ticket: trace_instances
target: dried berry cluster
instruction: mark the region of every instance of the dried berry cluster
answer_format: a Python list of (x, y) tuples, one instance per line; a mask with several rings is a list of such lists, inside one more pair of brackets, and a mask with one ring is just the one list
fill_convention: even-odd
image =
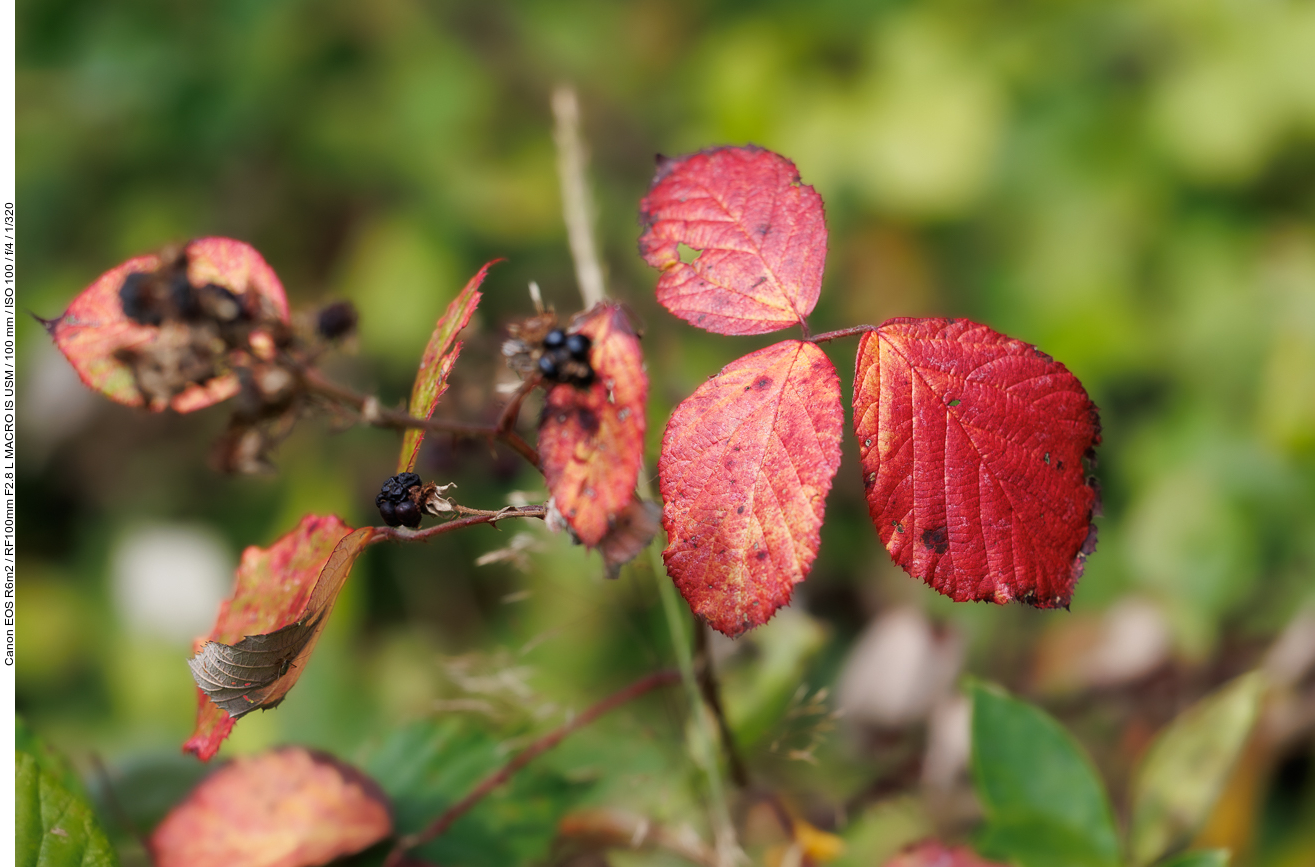
[(384, 482), (375, 502), (385, 523), (390, 527), (405, 526), (413, 529), (419, 527), (423, 512), (420, 502), (420, 495), (424, 487), (420, 476), (413, 472), (404, 472), (391, 477)]
[(547, 382), (570, 384), (584, 389), (594, 382), (595, 373), (589, 360), (593, 342), (587, 335), (558, 327), (556, 314), (550, 311), (508, 325), (509, 339), (503, 344), (503, 352), (510, 366), (525, 377), (537, 373)]

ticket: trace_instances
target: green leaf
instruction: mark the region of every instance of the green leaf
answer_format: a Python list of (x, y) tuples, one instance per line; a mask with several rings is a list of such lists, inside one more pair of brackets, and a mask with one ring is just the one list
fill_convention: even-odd
[[(381, 785), (393, 802), (396, 830), (401, 834), (416, 833), (511, 758), (494, 739), (453, 719), (440, 722), (422, 721), (395, 732), (367, 757), (362, 768)], [(415, 851), (422, 861), (466, 867), (497, 867), (545, 860), (562, 816), (574, 806), (589, 786), (574, 782), (534, 762), (478, 804), (442, 836)]]
[(1007, 857), (1026, 867), (1058, 865), (1113, 865), (1119, 862), (1118, 842), (1112, 814), (1103, 786), (1088, 757), (1056, 721), (1035, 707), (984, 685), (973, 685), (972, 768), (977, 794), (987, 815), (986, 839), (991, 843), (994, 857)]
[(118, 867), (118, 859), (86, 801), (69, 791), (44, 769), (35, 757), (25, 752), (16, 751), (15, 799), (16, 803), (16, 865), (23, 867)]
[(18, 751), (28, 754), (36, 760), (38, 768), (47, 774), (57, 783), (69, 792), (79, 796), (85, 796), (86, 792), (82, 781), (70, 763), (63, 755), (48, 744), (28, 726), (22, 716), (15, 716), (15, 744)]
[(1142, 867), (1187, 842), (1205, 821), (1244, 746), (1258, 714), (1266, 683), (1256, 672), (1234, 680), (1180, 714), (1154, 741), (1133, 780), (1130, 849), (1133, 864)]
[(1184, 853), (1161, 863), (1157, 867), (1228, 867), (1231, 860), (1231, 853), (1227, 850), (1201, 850), (1192, 852)]

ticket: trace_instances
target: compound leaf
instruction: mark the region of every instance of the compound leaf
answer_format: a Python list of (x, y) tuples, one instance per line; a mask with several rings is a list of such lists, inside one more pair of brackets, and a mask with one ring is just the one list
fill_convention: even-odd
[(767, 621), (778, 608), (788, 603), (794, 586), (806, 577), (816, 556), (827, 494), (839, 465), (843, 417), (838, 374), (828, 358), (815, 344), (791, 339), (742, 357), (708, 380), (676, 409), (665, 432), (659, 466), (664, 526), (670, 539), (664, 554), (667, 569), (694, 612), (724, 634), (734, 636)]
[(900, 567), (956, 601), (984, 600), (1002, 603), (1015, 599), (1040, 608), (1066, 607), (1096, 538), (1091, 519), (1098, 506), (1098, 494), (1083, 465), (1100, 441), (1098, 413), (1078, 380), (1066, 368), (1032, 346), (963, 319), (893, 319), (863, 336), (857, 355), (853, 414), (870, 514), (886, 547)]
[[(792, 161), (755, 146), (716, 148), (673, 159), (660, 158), (655, 181), (641, 204), (641, 221), (645, 228), (638, 245), (645, 262), (661, 271), (656, 298), (671, 312), (694, 325), (714, 333), (740, 335), (767, 333), (798, 324), (811, 312), (818, 299), (826, 257), (827, 234), (821, 197), (811, 186), (803, 185)], [(699, 253), (691, 262), (682, 261), (681, 245)]]
[[(130, 367), (118, 357), (122, 352), (142, 349), (161, 337), (161, 327), (140, 324), (125, 315), (119, 292), (129, 274), (154, 272), (166, 264), (161, 255), (149, 254), (131, 259), (106, 272), (75, 298), (62, 316), (43, 322), (57, 346), (69, 360), (84, 384), (114, 401), (131, 406), (143, 406), (144, 400)], [(286, 321), (289, 313), (284, 289), (273, 270), (253, 247), (239, 241), (216, 236), (192, 240), (183, 250), (187, 258), (187, 278), (195, 287), (213, 283), (243, 298), (254, 292), (260, 308)], [(192, 382), (166, 404), (180, 414), (198, 410), (235, 396), (240, 386), (232, 373), (224, 373), (199, 384)], [(165, 409), (166, 403), (153, 401), (148, 408), (157, 411)]]
[(1035, 707), (980, 684), (972, 687), (972, 769), (976, 792), (987, 817), (982, 849), (989, 855), (1033, 867), (1068, 863), (1106, 867), (1119, 863), (1119, 847), (1111, 809), (1101, 782), (1087, 756), (1057, 722)]
[(311, 867), (357, 852), (389, 836), (392, 829), (389, 801), (380, 788), (361, 772), (325, 754), (292, 747), (237, 760), (206, 778), (161, 822), (149, 839), (148, 847), (156, 867)]
[(584, 545), (597, 547), (632, 500), (643, 456), (648, 383), (639, 343), (625, 311), (615, 303), (601, 303), (577, 319), (570, 330), (590, 337), (590, 362), (595, 379), (586, 389), (570, 384), (557, 384), (548, 392), (540, 426), (538, 443), (547, 486), (560, 512)]
[(357, 556), (373, 535), (373, 528), (350, 529), (335, 517), (306, 516), (295, 529), (266, 550), (251, 546), (244, 552), (236, 574), (234, 597), (221, 604), (217, 622), (208, 639), (199, 639), (189, 666), (198, 685), (198, 712), (196, 729), (183, 748), (205, 761), (213, 756), (239, 716), (256, 709), (273, 707), (285, 696), (299, 677)]
[(91, 808), (83, 798), (63, 786), (57, 777), (46, 770), (36, 757), (20, 749), (16, 751), (14, 788), (15, 808), (15, 864), (19, 867), (117, 867), (119, 862), (115, 852), (99, 825)]
[[(463, 344), (455, 341), (456, 336), (468, 323), (482, 297), (479, 288), (491, 266), (502, 260), (492, 260), (484, 265), (468, 282), (439, 319), (426, 347), (415, 379), (409, 404), (409, 414), (414, 417), (430, 419), (439, 399), (447, 389), (449, 375), (460, 353)], [(397, 473), (409, 472), (413, 470), (425, 432), (422, 428), (408, 428), (404, 433)]]
[(1133, 867), (1151, 863), (1173, 849), (1186, 843), (1205, 822), (1246, 742), (1257, 717), (1265, 686), (1261, 675), (1254, 673), (1238, 678), (1181, 713), (1153, 742), (1133, 779), (1130, 848)]

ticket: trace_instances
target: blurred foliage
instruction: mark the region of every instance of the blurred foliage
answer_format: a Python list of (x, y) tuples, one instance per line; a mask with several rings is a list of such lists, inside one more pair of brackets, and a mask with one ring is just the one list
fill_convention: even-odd
[[(851, 442), (830, 500), (819, 562), (786, 618), (728, 650), (726, 703), (759, 779), (782, 790), (807, 820), (881, 854), (945, 821), (906, 798), (918, 779), (900, 770), (925, 735), (816, 729), (801, 709), (834, 681), (854, 638), (877, 610), (911, 604), (966, 639), (967, 670), (1036, 696), (1038, 667), (1068, 665), (1058, 649), (1130, 594), (1157, 607), (1169, 628), (1170, 656), (1149, 676), (1052, 700), (1050, 708), (1085, 746), (1115, 793), (1156, 730), (1208, 689), (1253, 666), (1293, 613), (1315, 598), (1315, 74), (1315, 5), (1297, 0), (993, 2), (989, 0), (730, 2), (236, 0), (222, 4), (24, 0), (18, 4), (17, 132), (22, 306), (51, 317), (98, 274), (131, 255), (195, 235), (229, 235), (255, 244), (280, 274), (296, 307), (350, 297), (362, 311), (358, 353), (329, 360), (333, 374), (390, 402), (403, 399), (433, 321), (480, 263), (500, 255), (441, 411), (472, 420), (489, 413), (502, 324), (530, 309), (524, 286), (535, 279), (562, 312), (579, 307), (558, 200), (547, 93), (562, 80), (579, 87), (609, 289), (638, 313), (651, 376), (650, 460), (672, 406), (723, 364), (770, 339), (716, 339), (684, 326), (652, 302), (653, 276), (635, 255), (636, 206), (651, 176), (653, 155), (750, 140), (790, 156), (827, 202), (829, 266), (814, 331), (905, 315), (965, 315), (1041, 347), (1079, 375), (1103, 413), (1101, 540), (1068, 614), (947, 603), (891, 566), (868, 521)], [(269, 543), (310, 510), (364, 524), (398, 446), (394, 435), (307, 419), (281, 450), (277, 478), (222, 478), (205, 465), (225, 412), (148, 417), (85, 394), (34, 321), (21, 321), (19, 711), (83, 768), (99, 753), (120, 801), (157, 797), (182, 785), (173, 758), (195, 711), (183, 644), (133, 630), (110, 563), (135, 526), (163, 521), (211, 526), (232, 548)], [(282, 708), (244, 720), (225, 751), (245, 752), (289, 739), (351, 756), (367, 740), (471, 697), (447, 662), (473, 653), (525, 672), (539, 729), (673, 657), (646, 557), (608, 583), (597, 560), (534, 527), (472, 530), (425, 545), (372, 549), (361, 559), (307, 672)], [(592, 795), (705, 831), (675, 692), (642, 713), (624, 711), (525, 771), (571, 779), (602, 767)], [(1309, 730), (1273, 749), (1250, 748), (1241, 766), (1249, 784), (1201, 833), (1240, 864), (1293, 865), (1315, 861), (1315, 747)], [(542, 484), (505, 452), (430, 436), (418, 470), (458, 485), (464, 504), (496, 508), (516, 489), (537, 497)], [(528, 569), (473, 561), (523, 531), (532, 535)], [(131, 831), (103, 815), (130, 860)], [(842, 370), (853, 344), (826, 347)]]

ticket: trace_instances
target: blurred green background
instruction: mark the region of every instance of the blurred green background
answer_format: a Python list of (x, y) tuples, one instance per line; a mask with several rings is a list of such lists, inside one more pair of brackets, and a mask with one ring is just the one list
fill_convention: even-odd
[[(999, 2), (476, 2), (237, 0), (221, 3), (24, 0), (18, 5), (17, 129), (21, 306), (53, 317), (104, 269), (164, 243), (213, 233), (252, 242), (280, 274), (295, 307), (349, 297), (363, 314), (357, 350), (329, 362), (334, 375), (393, 402), (403, 397), (434, 319), (472, 272), (499, 255), (443, 412), (471, 420), (489, 412), (502, 325), (529, 310), (529, 279), (563, 312), (580, 306), (560, 212), (548, 93), (561, 82), (579, 89), (608, 288), (638, 313), (651, 377), (650, 467), (670, 408), (724, 363), (774, 339), (712, 337), (680, 323), (652, 301), (655, 276), (636, 256), (637, 210), (658, 154), (750, 141), (788, 155), (826, 201), (831, 250), (814, 332), (903, 315), (964, 315), (1037, 345), (1077, 373), (1102, 411), (1100, 543), (1068, 613), (950, 604), (891, 565), (867, 519), (852, 441), (830, 499), (820, 558), (790, 612), (724, 655), (726, 689), (752, 765), (816, 824), (850, 833), (854, 864), (937, 826), (938, 813), (915, 799), (929, 708), (818, 726), (838, 704), (835, 687), (873, 616), (903, 611), (937, 647), (961, 648), (966, 670), (1037, 699), (1074, 729), (1118, 794), (1147, 738), (1177, 710), (1228, 676), (1258, 665), (1274, 639), (1315, 597), (1315, 4), (1274, 0)], [(185, 659), (245, 545), (270, 543), (308, 511), (372, 522), (374, 494), (395, 463), (396, 437), (308, 418), (278, 453), (276, 478), (222, 478), (206, 465), (225, 410), (151, 418), (84, 392), (33, 319), (20, 322), (19, 713), (86, 771), (98, 756), (136, 820), (149, 826), (197, 773), (178, 753), (196, 707)], [(489, 687), (470, 671), (515, 672), (501, 727), (538, 727), (673, 659), (647, 558), (608, 583), (597, 560), (534, 527), (503, 526), (406, 548), (372, 549), (359, 565), (310, 668), (283, 708), (243, 719), (225, 754), (296, 740), (354, 757), (398, 723)], [(1241, 864), (1295, 865), (1315, 862), (1315, 748), (1309, 723), (1254, 747), (1205, 838), (1238, 848)], [(637, 763), (648, 784), (594, 789), (598, 803), (632, 803), (698, 824), (675, 692), (554, 759), (567, 775)], [(462, 503), (491, 508), (542, 485), (507, 453), (432, 437), (418, 467), (427, 478), (458, 482)], [(1146, 649), (1140, 664), (1091, 674), (1131, 609)], [(473, 564), (522, 533), (529, 563)], [(826, 347), (846, 381), (852, 376), (852, 342)]]

